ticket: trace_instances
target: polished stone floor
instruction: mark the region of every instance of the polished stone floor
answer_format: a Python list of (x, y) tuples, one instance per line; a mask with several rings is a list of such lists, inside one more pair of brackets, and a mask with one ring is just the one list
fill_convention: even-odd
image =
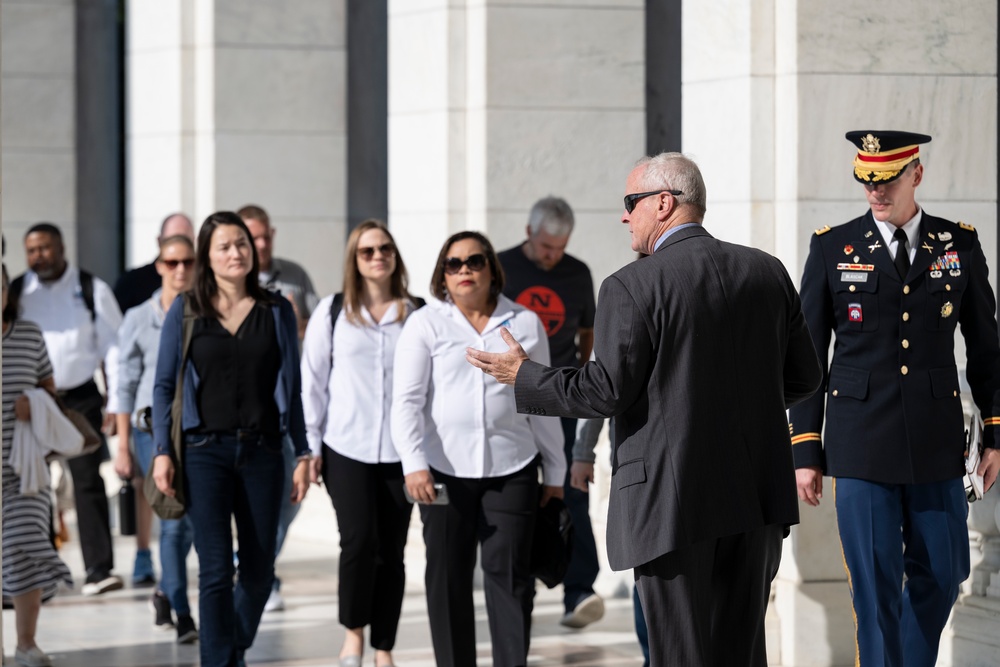
[[(248, 664), (260, 666), (298, 666), (335, 665), (342, 635), (337, 620), (336, 525), (330, 523), (329, 500), (310, 496), (309, 505), (294, 525), (278, 566), (287, 607), (284, 611), (265, 614), (255, 645), (247, 654)], [(67, 591), (43, 607), (37, 637), (39, 645), (51, 655), (58, 666), (89, 667), (184, 667), (198, 665), (198, 646), (177, 646), (174, 633), (155, 630), (148, 602), (150, 589), (126, 589), (94, 598), (83, 598), (78, 591)], [(561, 593), (540, 588), (536, 600), (530, 665), (621, 666), (642, 665), (641, 653), (634, 637), (630, 597), (608, 597), (606, 618), (581, 631), (565, 629), (557, 623), (562, 613)], [(400, 631), (394, 656), (399, 667), (428, 667), (434, 665), (422, 585), (423, 557), (418, 521), (415, 515), (407, 551), (408, 585), (403, 607)], [(475, 598), (480, 666), (490, 665), (490, 642), (482, 593)], [(130, 575), (135, 539), (116, 537), (116, 557), (119, 574)], [(80, 586), (83, 571), (78, 542), (70, 541), (61, 552)], [(16, 636), (12, 611), (3, 611), (4, 648), (10, 665)], [(191, 600), (196, 610), (197, 560), (193, 554), (188, 563), (191, 574)], [(627, 591), (619, 586), (620, 596)]]

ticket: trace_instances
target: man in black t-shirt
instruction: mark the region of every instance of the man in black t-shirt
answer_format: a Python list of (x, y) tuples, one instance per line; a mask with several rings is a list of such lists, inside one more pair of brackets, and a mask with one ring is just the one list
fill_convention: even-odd
[[(574, 224), (573, 211), (564, 199), (548, 196), (535, 203), (531, 210), (527, 227), (527, 241), (498, 255), (506, 277), (504, 295), (532, 310), (540, 317), (548, 335), (552, 366), (579, 366), (590, 358), (594, 340), (594, 320), (596, 308), (592, 277), (587, 265), (565, 252)], [(568, 471), (565, 483), (565, 501), (572, 517), (574, 528), (574, 541), (570, 565), (563, 583), (565, 613), (560, 624), (573, 628), (581, 628), (601, 618), (604, 613), (603, 600), (592, 590), (599, 571), (596, 546), (590, 519), (588, 494), (570, 486), (570, 477)], [(567, 462), (572, 465), (572, 449), (575, 439), (576, 419), (562, 418)]]

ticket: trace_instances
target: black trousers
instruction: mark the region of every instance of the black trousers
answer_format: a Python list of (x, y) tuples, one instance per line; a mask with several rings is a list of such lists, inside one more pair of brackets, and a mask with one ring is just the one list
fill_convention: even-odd
[(344, 456), (324, 445), (323, 450), (323, 478), (336, 512), (340, 534), (339, 580), (338, 584), (339, 620), (344, 627), (353, 629), (371, 626), (370, 642), (373, 649), (390, 651), (395, 643), (405, 586), (404, 551), (412, 509), (403, 492), (404, 481), (401, 463), (366, 464)]
[(519, 471), (502, 477), (477, 479), (457, 478), (435, 470), (431, 470), (436, 482), (447, 486), (451, 504), (443, 506), (421, 506), (427, 561), (425, 579), (432, 642), (438, 667), (473, 667), (476, 663), (475, 615), (473, 600), (473, 580), (477, 543), (481, 544), (484, 590), (491, 637), (494, 667), (517, 667), (526, 665), (530, 634), (530, 619), (533, 606), (533, 579), (530, 574), (530, 558), (539, 493), (537, 459)]
[(95, 383), (91, 381), (60, 394), (65, 405), (82, 413), (101, 436), (102, 444), (98, 451), (69, 459), (68, 465), (72, 479), (81, 546), (88, 582), (99, 581), (112, 572), (114, 563), (109, 514), (109, 505), (105, 484), (99, 470), (102, 462), (107, 455), (107, 447), (102, 430), (102, 415), (103, 399)]
[(635, 569), (635, 576), (648, 629), (651, 666), (656, 667), (728, 667), (732, 666), (767, 667), (764, 620), (771, 585), (780, 561), (784, 525), (769, 525), (753, 531), (698, 543), (663, 555)]

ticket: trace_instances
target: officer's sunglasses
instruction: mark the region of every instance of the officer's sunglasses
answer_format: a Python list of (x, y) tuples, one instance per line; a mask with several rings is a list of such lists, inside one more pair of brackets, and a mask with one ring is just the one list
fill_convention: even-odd
[(661, 190), (639, 193), (635, 193), (624, 196), (624, 202), (625, 208), (628, 213), (632, 213), (636, 206), (638, 201), (646, 197), (666, 192), (676, 197), (682, 195), (684, 191), (667, 189), (661, 189)]

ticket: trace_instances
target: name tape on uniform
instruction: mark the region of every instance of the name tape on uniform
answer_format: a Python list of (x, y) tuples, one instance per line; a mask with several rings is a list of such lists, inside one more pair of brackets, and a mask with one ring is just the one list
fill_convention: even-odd
[(862, 272), (841, 272), (841, 282), (858, 283), (863, 283), (867, 282), (869, 274)]

